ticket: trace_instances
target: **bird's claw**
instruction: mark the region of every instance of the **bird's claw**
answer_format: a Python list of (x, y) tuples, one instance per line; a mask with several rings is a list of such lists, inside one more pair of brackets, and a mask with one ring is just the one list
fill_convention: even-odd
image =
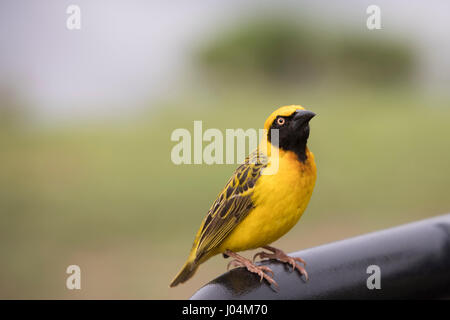
[(274, 273), (269, 267), (265, 266), (258, 266), (259, 269), (271, 274), (272, 278), (274, 275)]
[(257, 253), (253, 256), (253, 257), (252, 261), (255, 262), (255, 260), (258, 256), (262, 259), (264, 259), (266, 256), (265, 257), (266, 253), (267, 252), (262, 251)]
[[(245, 267), (249, 272), (254, 273), (260, 276), (260, 282), (262, 282), (264, 278), (269, 284), (274, 286), (277, 290), (278, 289), (278, 285), (276, 281), (272, 278), (274, 275), (274, 273), (269, 267), (265, 266), (259, 266), (255, 265), (249, 260), (242, 257), (239, 258), (241, 259), (236, 259), (229, 262), (227, 266), (227, 270), (231, 267), (229, 266)], [(271, 276), (270, 276), (266, 273), (270, 273)]]
[(305, 278), (307, 282), (309, 279), (306, 269), (296, 262), (302, 263), (305, 267), (306, 266), (306, 262), (302, 259), (299, 257), (291, 257), (287, 255), (281, 250), (271, 247), (264, 247), (268, 250), (272, 251), (272, 253), (268, 253), (264, 251), (259, 252), (254, 255), (253, 260), (254, 262), (257, 257), (259, 257), (262, 259), (266, 258), (270, 259), (274, 259), (292, 266), (292, 270), (293, 272), (296, 268)]
[[(268, 284), (274, 285), (274, 287), (278, 289), (278, 285), (276, 281), (272, 278), (274, 275), (273, 271), (268, 267), (264, 266), (258, 266), (252, 265), (248, 267), (247, 266), (247, 270), (253, 273), (255, 273), (259, 275), (260, 277), (260, 282), (262, 282), (264, 278), (265, 279), (270, 283)], [(266, 272), (270, 273), (272, 276), (272, 277), (267, 274)]]

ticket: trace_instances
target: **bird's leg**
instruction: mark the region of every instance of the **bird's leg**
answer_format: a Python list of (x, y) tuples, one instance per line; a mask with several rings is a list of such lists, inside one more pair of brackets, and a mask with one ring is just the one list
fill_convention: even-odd
[(274, 259), (282, 262), (290, 264), (293, 268), (293, 270), (297, 269), (302, 275), (304, 275), (306, 280), (308, 280), (308, 275), (304, 267), (303, 267), (296, 262), (300, 262), (306, 266), (306, 262), (302, 259), (298, 257), (291, 257), (286, 254), (281, 250), (270, 246), (264, 246), (263, 248), (272, 252), (273, 253), (268, 253), (263, 251), (256, 253), (253, 258), (253, 262), (258, 256), (262, 259), (266, 258), (270, 259)]
[[(245, 258), (230, 250), (226, 250), (223, 254), (227, 256), (235, 259), (228, 263), (227, 270), (231, 266), (241, 266), (246, 268), (250, 272), (258, 274), (261, 282), (264, 278), (269, 284), (273, 284), (278, 289), (278, 285), (274, 279), (272, 278), (274, 274), (270, 268), (266, 266), (258, 266), (254, 264), (249, 260)], [(263, 271), (265, 271), (272, 274), (272, 277), (271, 277)]]

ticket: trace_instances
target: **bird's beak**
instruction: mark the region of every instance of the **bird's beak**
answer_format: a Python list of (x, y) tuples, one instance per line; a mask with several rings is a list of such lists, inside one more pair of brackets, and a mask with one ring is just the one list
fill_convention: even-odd
[(300, 126), (308, 123), (316, 114), (313, 112), (306, 110), (297, 110), (294, 115), (293, 121), (294, 120), (297, 126)]

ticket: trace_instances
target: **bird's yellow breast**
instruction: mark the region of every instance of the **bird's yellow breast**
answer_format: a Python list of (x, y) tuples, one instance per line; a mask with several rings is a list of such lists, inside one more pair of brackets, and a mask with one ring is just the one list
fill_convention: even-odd
[(298, 221), (306, 208), (312, 194), (316, 178), (316, 168), (313, 154), (307, 150), (307, 160), (301, 163), (292, 151), (285, 152), (280, 150), (279, 157), (278, 171), (272, 175), (262, 175), (258, 180), (255, 186), (255, 191), (252, 197), (255, 207), (248, 215), (227, 237), (217, 249), (216, 253), (221, 253), (228, 249), (235, 252), (252, 249), (267, 245), (275, 241), (290, 230)]

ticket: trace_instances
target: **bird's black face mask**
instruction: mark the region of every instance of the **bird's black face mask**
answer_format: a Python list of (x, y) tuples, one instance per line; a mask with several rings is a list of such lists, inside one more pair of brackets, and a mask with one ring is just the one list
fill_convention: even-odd
[(285, 151), (292, 151), (298, 156), (299, 160), (303, 162), (307, 159), (306, 152), (306, 146), (310, 131), (309, 122), (315, 115), (313, 112), (305, 110), (298, 110), (289, 116), (279, 116), (274, 120), (268, 133), (268, 139), (272, 144), (271, 137), (271, 129), (278, 129), (279, 137), (279, 148)]

